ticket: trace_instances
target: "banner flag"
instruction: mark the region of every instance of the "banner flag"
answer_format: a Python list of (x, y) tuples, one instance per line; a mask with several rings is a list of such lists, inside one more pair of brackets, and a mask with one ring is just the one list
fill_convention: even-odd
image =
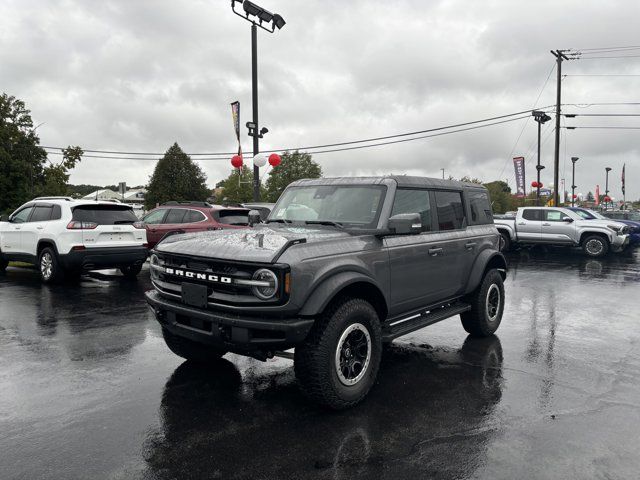
[(241, 146), (240, 139), (240, 101), (236, 101), (231, 103), (233, 122), (236, 135), (238, 143), (238, 155), (242, 156)]
[(596, 185), (595, 196), (595, 204), (597, 207), (600, 203), (600, 190), (599, 185)]
[(622, 174), (621, 178), (622, 186), (622, 190), (623, 196), (625, 193), (625, 170), (626, 164), (623, 164)]
[(524, 157), (513, 157), (516, 185), (516, 197), (526, 197), (525, 180), (525, 161)]

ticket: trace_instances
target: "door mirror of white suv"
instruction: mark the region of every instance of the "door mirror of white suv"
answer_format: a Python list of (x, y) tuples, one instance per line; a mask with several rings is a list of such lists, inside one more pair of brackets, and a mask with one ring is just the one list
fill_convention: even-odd
[(395, 215), (389, 218), (388, 227), (392, 235), (396, 235), (417, 234), (421, 232), (422, 228), (422, 223), (420, 214), (416, 213), (405, 213)]
[(572, 223), (574, 221), (571, 217), (567, 216), (563, 216), (562, 219), (562, 221), (568, 223)]

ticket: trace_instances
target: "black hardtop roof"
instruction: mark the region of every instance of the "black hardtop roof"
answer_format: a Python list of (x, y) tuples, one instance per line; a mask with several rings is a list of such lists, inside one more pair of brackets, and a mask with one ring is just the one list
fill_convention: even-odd
[(330, 185), (334, 184), (339, 185), (351, 185), (355, 184), (370, 185), (375, 185), (384, 184), (390, 181), (395, 181), (399, 187), (423, 187), (447, 189), (458, 189), (469, 188), (484, 189), (484, 185), (468, 182), (464, 182), (453, 180), (414, 176), (400, 175), (390, 175), (386, 176), (356, 177), (340, 177), (313, 179), (305, 179), (294, 182), (289, 186), (320, 185)]

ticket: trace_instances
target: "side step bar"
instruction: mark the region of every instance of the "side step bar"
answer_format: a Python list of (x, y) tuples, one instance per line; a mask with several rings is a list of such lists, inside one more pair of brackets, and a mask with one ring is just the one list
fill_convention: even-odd
[(383, 327), (382, 338), (382, 342), (389, 342), (394, 339), (448, 318), (467, 311), (471, 309), (470, 305), (459, 301), (453, 303), (431, 309), (422, 313), (415, 314), (405, 318), (397, 320)]

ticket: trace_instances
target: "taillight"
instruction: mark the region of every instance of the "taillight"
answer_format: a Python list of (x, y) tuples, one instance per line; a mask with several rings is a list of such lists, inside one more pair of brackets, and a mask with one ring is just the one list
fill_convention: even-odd
[(72, 221), (67, 224), (67, 229), (93, 229), (97, 228), (98, 224), (97, 223), (89, 222)]
[(135, 222), (134, 224), (133, 222), (133, 227), (137, 229), (145, 229), (145, 224), (142, 222)]

